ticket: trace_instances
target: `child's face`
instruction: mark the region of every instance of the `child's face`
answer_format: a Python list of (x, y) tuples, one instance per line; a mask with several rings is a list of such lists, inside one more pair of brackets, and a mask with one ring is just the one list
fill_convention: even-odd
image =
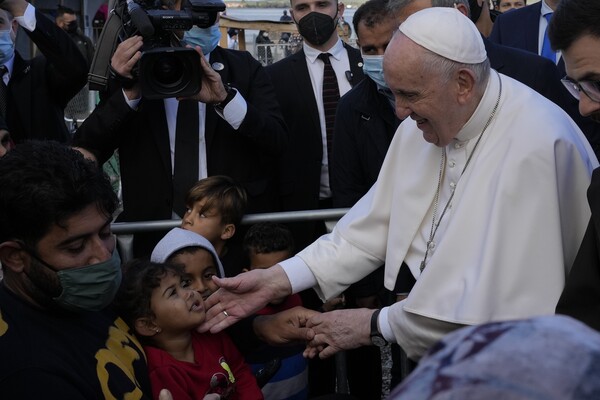
[(212, 280), (212, 276), (217, 275), (218, 268), (211, 254), (206, 249), (199, 249), (193, 252), (189, 252), (187, 251), (174, 257), (170, 260), (174, 263), (184, 265), (186, 273), (189, 274), (190, 282), (189, 288), (200, 293), (203, 299), (205, 299), (219, 288), (217, 286)]
[(266, 269), (290, 257), (291, 256), (290, 252), (286, 250), (274, 252), (268, 253), (258, 253), (251, 251), (249, 256), (250, 260), (250, 269)]
[(153, 321), (156, 326), (166, 333), (174, 332), (173, 333), (189, 331), (204, 322), (206, 317), (206, 312), (202, 297), (194, 290), (189, 287), (189, 281), (171, 273), (173, 272), (169, 272), (161, 279), (160, 286), (153, 290), (151, 298), (151, 309), (155, 316)]
[(222, 235), (226, 227), (226, 225), (222, 223), (221, 215), (214, 209), (201, 211), (205, 203), (205, 199), (194, 203), (193, 207), (187, 211), (182, 220), (181, 228), (192, 231), (208, 239), (216, 248), (218, 243), (222, 241)]

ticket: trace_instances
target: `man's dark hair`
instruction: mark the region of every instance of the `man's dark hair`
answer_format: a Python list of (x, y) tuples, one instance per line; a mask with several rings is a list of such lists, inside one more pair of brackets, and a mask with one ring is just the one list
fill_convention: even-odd
[(387, 8), (390, 0), (369, 0), (360, 6), (359, 6), (353, 16), (353, 20), (352, 21), (354, 30), (358, 35), (358, 26), (361, 21), (365, 24), (366, 27), (371, 28), (380, 23), (391, 16)]
[(291, 231), (285, 226), (281, 224), (270, 222), (260, 222), (251, 226), (244, 237), (243, 244), (244, 249), (247, 255), (252, 251), (259, 254), (271, 253), (281, 251), (288, 251), (292, 254), (294, 247), (294, 240)]
[(588, 34), (595, 37), (600, 38), (600, 1), (596, 0), (561, 0), (558, 5), (549, 24), (549, 39), (554, 50), (566, 50), (578, 39), (582, 36)]
[(135, 259), (123, 265), (123, 276), (121, 285), (113, 303), (113, 307), (132, 329), (136, 319), (146, 317), (153, 317), (154, 315), (151, 309), (151, 299), (153, 290), (159, 286), (162, 279), (168, 272), (183, 278), (187, 276), (183, 266), (166, 263), (155, 263), (145, 259)]
[(107, 176), (92, 161), (85, 159), (81, 153), (65, 145), (50, 141), (32, 141), (19, 144), (0, 159), (0, 242), (18, 239), (33, 247), (54, 225), (63, 226), (66, 220), (90, 205), (95, 204), (100, 212), (110, 218), (116, 209), (118, 201)]
[(73, 9), (65, 6), (59, 5), (58, 6), (56, 12), (56, 18), (62, 17), (65, 14), (75, 15), (76, 13)]

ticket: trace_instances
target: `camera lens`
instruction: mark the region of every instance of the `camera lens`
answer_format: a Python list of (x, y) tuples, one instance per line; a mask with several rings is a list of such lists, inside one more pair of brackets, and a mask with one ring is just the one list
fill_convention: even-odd
[(183, 76), (184, 68), (181, 59), (177, 58), (170, 54), (166, 54), (165, 56), (156, 60), (152, 73), (157, 82), (158, 83), (164, 86), (169, 87), (179, 84)]
[(201, 80), (202, 72), (198, 55), (195, 50), (188, 48), (161, 47), (143, 51), (139, 67), (139, 75), (140, 83), (144, 97), (150, 99), (154, 99), (174, 97), (184, 97), (191, 96), (199, 92), (201, 87)]

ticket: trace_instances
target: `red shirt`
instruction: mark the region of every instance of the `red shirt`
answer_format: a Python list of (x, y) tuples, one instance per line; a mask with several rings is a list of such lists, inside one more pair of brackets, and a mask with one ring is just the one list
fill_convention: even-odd
[(177, 360), (165, 351), (148, 345), (144, 349), (147, 356), (149, 373), (152, 387), (153, 397), (158, 400), (159, 391), (165, 388), (170, 390), (174, 400), (202, 400), (206, 394), (215, 393), (220, 394), (222, 399), (241, 400), (258, 400), (264, 398), (250, 369), (237, 349), (226, 334), (221, 333), (215, 334), (194, 332), (192, 337), (195, 361), (194, 363)]

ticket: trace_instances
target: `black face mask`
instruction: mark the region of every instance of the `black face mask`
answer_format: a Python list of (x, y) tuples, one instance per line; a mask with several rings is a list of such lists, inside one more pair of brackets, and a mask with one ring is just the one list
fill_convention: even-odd
[(483, 5), (479, 5), (477, 0), (469, 0), (470, 14), (470, 19), (475, 23), (476, 23), (480, 16), (483, 8)]
[(72, 34), (77, 32), (78, 26), (77, 22), (76, 21), (72, 21), (66, 25), (66, 32), (70, 33)]
[(317, 12), (311, 12), (302, 18), (297, 24), (299, 33), (307, 42), (316, 46), (320, 46), (329, 40), (336, 28), (336, 24), (333, 18), (325, 14)]

